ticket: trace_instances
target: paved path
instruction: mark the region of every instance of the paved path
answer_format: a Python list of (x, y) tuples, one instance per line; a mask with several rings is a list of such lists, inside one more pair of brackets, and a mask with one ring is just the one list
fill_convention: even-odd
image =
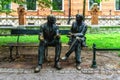
[(63, 69), (59, 71), (52, 68), (46, 69), (42, 69), (41, 72), (37, 73), (34, 73), (33, 69), (16, 69), (8, 68), (10, 69), (4, 68), (0, 68), (0, 80), (120, 80), (120, 70), (109, 70), (93, 69), (81, 69), (81, 71), (79, 71), (75, 69), (67, 68), (68, 69)]
[[(97, 59), (98, 67), (99, 68), (95, 69), (90, 68), (92, 59), (92, 52), (90, 51), (84, 51), (86, 52), (82, 52), (82, 59), (83, 61), (81, 65), (82, 69), (79, 71), (75, 69), (74, 64), (74, 56), (71, 56), (71, 57), (68, 61), (64, 62), (62, 62), (63, 69), (59, 71), (53, 68), (52, 67), (54, 63), (53, 61), (52, 63), (53, 57), (55, 55), (50, 54), (50, 60), (48, 57), (49, 64), (49, 66), (47, 62), (42, 66), (44, 66), (40, 73), (34, 73), (34, 70), (33, 70), (37, 63), (37, 56), (29, 55), (23, 55), (20, 59), (16, 59), (14, 62), (10, 63), (8, 61), (4, 60), (1, 59), (4, 58), (0, 55), (1, 56), (0, 59), (0, 80), (120, 80), (120, 67), (114, 67), (114, 64), (119, 63), (119, 57), (115, 58), (116, 55), (115, 54), (107, 55), (109, 53), (105, 53), (103, 54), (97, 53)], [(53, 53), (54, 50), (51, 50), (51, 53)], [(111, 64), (111, 66), (109, 65), (106, 64)], [(6, 53), (7, 54), (8, 54), (7, 50)], [(36, 51), (38, 50), (33, 49)], [(29, 53), (31, 51), (27, 52)], [(112, 62), (109, 61), (113, 60), (112, 61)], [(24, 52), (23, 49), (22, 51)], [(27, 49), (29, 50), (31, 49)], [(63, 52), (65, 52), (64, 50)], [(1, 53), (2, 55), (2, 52)]]

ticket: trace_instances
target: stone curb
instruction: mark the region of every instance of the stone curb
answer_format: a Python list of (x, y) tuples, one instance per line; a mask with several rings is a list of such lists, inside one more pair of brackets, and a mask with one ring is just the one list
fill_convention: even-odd
[[(112, 74), (120, 74), (120, 69), (83, 69), (79, 70), (73, 69), (69, 68), (71, 69), (64, 69), (60, 70), (52, 69), (43, 69), (39, 72), (42, 73), (48, 73), (46, 72), (50, 73), (54, 73), (67, 74), (73, 73), (86, 74), (109, 74), (107, 75)], [(25, 74), (30, 73), (34, 73), (34, 69), (20, 69), (6, 68), (0, 68), (0, 73), (24, 73)]]

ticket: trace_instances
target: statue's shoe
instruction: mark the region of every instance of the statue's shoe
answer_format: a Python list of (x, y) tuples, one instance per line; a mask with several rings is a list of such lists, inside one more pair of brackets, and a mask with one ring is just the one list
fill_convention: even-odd
[(65, 56), (61, 58), (61, 60), (66, 61), (67, 59), (67, 57)]
[(36, 73), (40, 72), (40, 71), (42, 67), (43, 66), (37, 66), (34, 71), (34, 73)]
[(53, 66), (58, 70), (61, 70), (62, 68), (60, 64), (58, 63)]
[(77, 64), (76, 67), (77, 70), (81, 70), (81, 68), (80, 64)]

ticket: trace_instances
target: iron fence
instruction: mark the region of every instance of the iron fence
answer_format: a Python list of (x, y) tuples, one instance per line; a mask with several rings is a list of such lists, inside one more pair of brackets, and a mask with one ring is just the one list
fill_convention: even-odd
[[(98, 25), (120, 25), (120, 16), (99, 16)], [(46, 22), (47, 21), (46, 18), (46, 17), (41, 16), (43, 17), (39, 16), (26, 16), (26, 25), (40, 25)], [(19, 24), (18, 17), (9, 16), (5, 17), (7, 16), (1, 16), (0, 19), (0, 25), (8, 25), (6, 26), (13, 25), (18, 26)], [(56, 16), (57, 20), (57, 24), (60, 25), (67, 25), (68, 17), (64, 16)], [(91, 16), (86, 16), (85, 18), (85, 22), (87, 25), (91, 25)], [(73, 16), (72, 15), (70, 23), (71, 25), (74, 20), (75, 22), (75, 17)]]

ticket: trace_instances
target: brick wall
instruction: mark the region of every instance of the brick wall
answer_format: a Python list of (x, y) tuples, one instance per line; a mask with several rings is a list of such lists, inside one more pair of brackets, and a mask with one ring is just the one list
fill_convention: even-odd
[[(110, 9), (111, 11), (111, 15), (120, 15), (120, 11), (116, 11), (115, 8), (115, 0), (104, 1), (104, 0), (103, 1), (102, 3), (101, 1), (101, 9), (99, 15), (103, 15), (101, 16), (107, 15), (105, 16), (110, 15)], [(83, 9), (83, 0), (71, 0), (71, 15), (73, 16), (79, 12), (81, 15), (83, 12), (82, 13)], [(39, 6), (38, 9), (35, 11), (26, 11), (28, 16), (30, 15), (34, 15), (45, 16), (51, 14), (51, 10), (50, 8), (41, 9)], [(64, 0), (64, 11), (59, 12), (53, 11), (52, 12), (54, 15), (61, 15), (68, 16), (68, 0)], [(16, 12), (12, 12), (11, 15), (13, 16), (17, 16), (18, 15), (17, 12), (18, 5), (14, 3), (12, 3), (12, 9), (16, 10), (14, 11)], [(89, 10), (88, 9), (88, 0), (86, 0), (86, 11), (85, 15), (88, 16), (90, 16), (91, 15)]]

